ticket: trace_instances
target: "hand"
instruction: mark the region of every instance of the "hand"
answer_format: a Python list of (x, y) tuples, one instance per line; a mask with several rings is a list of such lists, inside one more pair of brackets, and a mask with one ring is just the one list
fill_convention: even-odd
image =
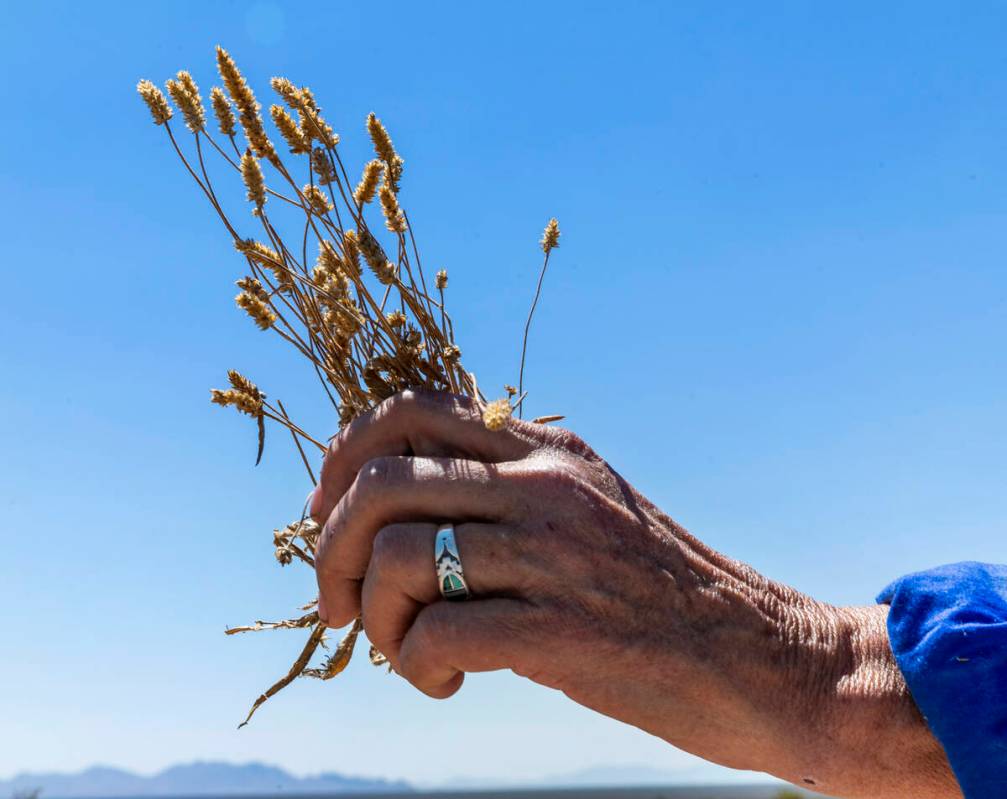
[[(943, 753), (914, 707), (887, 644), (884, 607), (835, 609), (770, 580), (706, 547), (640, 495), (580, 439), (564, 430), (513, 420), (505, 431), (488, 432), (472, 400), (444, 394), (405, 392), (348, 425), (332, 442), (310, 510), (324, 526), (316, 557), (320, 615), (332, 626), (343, 626), (361, 614), (367, 636), (401, 675), (430, 697), (446, 698), (459, 689), (467, 672), (509, 669), (599, 712), (634, 725), (702, 757), (732, 767), (767, 771), (804, 787), (847, 797), (959, 797)], [(452, 521), (473, 601), (442, 602), (435, 580), (433, 545), (437, 523)]]

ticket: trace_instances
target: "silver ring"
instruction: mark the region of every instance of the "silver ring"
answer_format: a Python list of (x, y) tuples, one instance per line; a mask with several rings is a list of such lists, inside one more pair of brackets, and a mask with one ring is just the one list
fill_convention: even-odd
[(470, 592), (465, 577), (455, 537), (454, 525), (448, 523), (439, 526), (436, 534), (434, 550), (434, 560), (439, 591), (446, 600), (463, 600), (469, 598)]

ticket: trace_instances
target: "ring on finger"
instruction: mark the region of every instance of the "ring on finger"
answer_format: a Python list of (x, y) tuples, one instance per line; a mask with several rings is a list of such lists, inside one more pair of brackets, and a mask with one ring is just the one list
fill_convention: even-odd
[(462, 564), (455, 537), (454, 524), (446, 523), (439, 526), (436, 534), (434, 550), (434, 562), (439, 591), (446, 600), (454, 601), (468, 599), (471, 595), (465, 578)]

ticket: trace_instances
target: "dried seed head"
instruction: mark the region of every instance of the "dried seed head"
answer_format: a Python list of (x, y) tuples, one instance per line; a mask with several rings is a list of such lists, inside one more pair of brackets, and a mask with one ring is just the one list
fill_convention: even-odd
[(172, 117), (173, 113), (165, 97), (158, 87), (149, 80), (141, 80), (137, 85), (137, 91), (147, 106), (156, 125), (163, 125)]
[(328, 197), (315, 185), (307, 184), (302, 188), (302, 193), (309, 205), (311, 212), (320, 217), (325, 216), (333, 207), (330, 202)]
[(412, 346), (417, 347), (421, 346), (422, 335), (418, 329), (411, 325), (410, 325), (405, 338), (406, 343)]
[(266, 193), (263, 174), (258, 160), (252, 154), (250, 150), (245, 151), (240, 164), (242, 177), (247, 190), (247, 199), (255, 204), (257, 210), (261, 210), (266, 201)]
[(280, 254), (263, 243), (250, 239), (235, 241), (235, 248), (241, 252), (250, 260), (263, 266), (272, 272), (278, 288), (282, 290), (290, 290), (293, 286), (293, 280)]
[(402, 175), (404, 160), (396, 154), (395, 160), (389, 165), (389, 184), (397, 194), (399, 190), (399, 183)]
[(350, 299), (332, 308), (332, 313), (329, 319), (330, 323), (341, 337), (348, 341), (355, 333), (359, 331), (363, 323), (363, 319), (356, 303)]
[(354, 200), (357, 205), (361, 206), (372, 201), (375, 195), (377, 187), (384, 169), (384, 165), (381, 160), (375, 159), (367, 164), (364, 169), (361, 180), (357, 186), (354, 193)]
[(300, 95), (307, 108), (317, 113), (322, 112), (316, 101), (312, 92), (309, 87), (303, 85), (300, 89)]
[(360, 275), (360, 241), (357, 233), (354, 229), (349, 229), (343, 233), (343, 266), (349, 276), (354, 279), (358, 279)]
[(451, 363), (457, 362), (461, 356), (461, 352), (459, 347), (453, 344), (450, 344), (443, 349), (443, 357), (446, 362)]
[(322, 272), (326, 275), (326, 279), (331, 275), (340, 273), (343, 262), (331, 241), (324, 240), (319, 242), (319, 253), (316, 260), (315, 268), (315, 272)]
[(221, 133), (228, 136), (233, 136), (235, 132), (235, 124), (236, 120), (229, 101), (223, 90), (219, 87), (214, 86), (211, 90), (210, 95), (211, 103), (218, 126)]
[(540, 242), (541, 247), (544, 253), (548, 254), (552, 249), (559, 246), (559, 242), (560, 232), (557, 219), (551, 218), (544, 231), (543, 236)]
[(329, 279), (330, 273), (324, 264), (318, 259), (312, 271), (312, 282), (319, 288), (323, 287)]
[(388, 324), (393, 327), (401, 327), (405, 325), (407, 320), (405, 315), (400, 309), (387, 314), (386, 317)]
[(367, 122), (368, 132), (372, 140), (376, 154), (387, 163), (391, 163), (395, 158), (397, 154), (393, 144), (388, 133), (380, 119), (379, 120), (373, 112), (368, 115)]
[(255, 278), (250, 276), (246, 276), (236, 281), (236, 285), (243, 291), (252, 295), (264, 302), (268, 302), (268, 293), (262, 285), (260, 281)]
[(383, 124), (374, 113), (370, 113), (367, 119), (367, 127), (376, 153), (385, 163), (388, 170), (386, 178), (392, 191), (396, 193), (399, 191), (399, 181), (401, 177), (404, 161), (396, 151), (389, 135)]
[(386, 258), (382, 249), (371, 233), (365, 229), (359, 240), (359, 249), (369, 267), (382, 284), (388, 285), (393, 282), (397, 273), (397, 267)]
[(293, 559), (292, 551), (284, 546), (280, 546), (275, 548), (274, 555), (281, 566), (289, 565)]
[(223, 406), (233, 406), (241, 412), (254, 417), (262, 416), (263, 402), (266, 396), (252, 382), (234, 370), (230, 370), (228, 375), (232, 388), (227, 390), (211, 389), (211, 402)]
[(349, 282), (345, 275), (340, 273), (333, 275), (328, 275), (326, 280), (321, 286), (321, 293), (319, 297), (319, 301), (323, 306), (331, 307), (336, 304), (341, 303), (348, 298), (349, 288)]
[(448, 274), (446, 269), (442, 269), (437, 272), (435, 278), (435, 288), (442, 290), (446, 288), (448, 284)]
[(396, 392), (394, 386), (389, 383), (382, 374), (380, 367), (372, 361), (367, 363), (361, 373), (361, 378), (367, 387), (369, 395), (373, 401), (379, 402), (391, 396)]
[(312, 139), (317, 140), (328, 147), (334, 147), (338, 144), (339, 138), (328, 124), (320, 117), (320, 110), (311, 91), (307, 87), (297, 88), (290, 80), (280, 77), (275, 77), (271, 79), (271, 87), (280, 95), (290, 108), (298, 112), (300, 120), (300, 133), (304, 140), (310, 143)]
[(234, 406), (237, 410), (250, 416), (257, 417), (261, 415), (261, 402), (257, 403), (247, 395), (232, 389), (228, 390), (211, 389), (211, 402), (223, 406)]
[(389, 285), (394, 282), (397, 274), (397, 266), (393, 263), (387, 260), (381, 268), (375, 270), (376, 278), (384, 285)]
[(405, 217), (398, 203), (396, 194), (392, 189), (389, 184), (386, 176), (386, 181), (382, 186), (379, 193), (386, 226), (391, 231), (400, 234), (405, 233), (406, 229), (406, 222)]
[(176, 79), (185, 89), (189, 93), (197, 98), (202, 102), (197, 85), (189, 72), (185, 70), (181, 70), (176, 73)]
[(512, 408), (507, 398), (496, 400), (487, 404), (483, 410), (483, 421), (486, 428), (492, 431), (497, 431), (502, 429), (507, 426), (512, 414)]
[(359, 232), (356, 236), (360, 251), (371, 270), (376, 273), (383, 269), (387, 260), (382, 249), (369, 230), (365, 229), (361, 232)]
[(197, 86), (189, 73), (183, 70), (177, 73), (176, 80), (168, 80), (165, 86), (176, 105), (182, 113), (189, 130), (194, 133), (204, 130), (206, 118), (202, 100)]
[(327, 147), (334, 148), (339, 142), (339, 137), (320, 115), (317, 111), (306, 105), (300, 112), (300, 125), (302, 133), (308, 141), (315, 140)]
[(291, 109), (300, 109), (304, 103), (299, 90), (296, 87), (289, 79), (281, 77), (273, 77), (270, 81), (271, 86), (281, 97)]
[(283, 107), (274, 104), (270, 108), (271, 117), (275, 125), (288, 145), (289, 151), (293, 154), (302, 154), (310, 152), (310, 140), (305, 137), (297, 123)]
[(311, 158), (311, 164), (317, 178), (317, 182), (321, 185), (328, 185), (332, 183), (335, 177), (331, 162), (325, 150), (321, 148), (316, 148), (312, 151)]
[(508, 384), (504, 386), (504, 388), (509, 398), (511, 398), (517, 395), (518, 391), (516, 387)]
[(266, 395), (260, 391), (256, 385), (249, 379), (240, 374), (235, 370), (228, 370), (228, 379), (233, 389), (256, 397), (260, 399), (264, 399)]
[(282, 265), (281, 259), (278, 253), (267, 245), (252, 239), (239, 239), (235, 241), (235, 248), (254, 261), (263, 265), (269, 268), (274, 268), (278, 265)]
[(254, 94), (229, 54), (222, 47), (217, 46), (217, 57), (218, 71), (231, 98), (238, 110), (240, 120), (250, 147), (258, 157), (267, 159), (274, 163), (279, 161), (274, 147), (266, 135), (260, 114), (260, 106)]
[(255, 322), (260, 329), (265, 330), (269, 329), (277, 319), (276, 315), (271, 309), (268, 304), (261, 299), (250, 292), (244, 291), (236, 296), (235, 301), (239, 308), (242, 308)]

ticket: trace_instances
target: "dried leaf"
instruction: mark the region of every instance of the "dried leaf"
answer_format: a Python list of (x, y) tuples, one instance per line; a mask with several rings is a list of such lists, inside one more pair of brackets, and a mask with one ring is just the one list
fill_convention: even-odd
[(341, 641), (333, 653), (319, 669), (304, 669), (302, 676), (312, 677), (323, 680), (331, 679), (343, 671), (350, 661), (359, 634), (362, 629), (362, 624), (358, 617), (354, 622), (350, 629)]
[[(230, 635), (247, 632), (255, 632), (264, 630), (283, 629), (299, 629), (309, 627), (318, 622), (319, 620), (317, 612), (312, 612), (296, 619), (285, 620), (277, 622), (269, 622), (258, 620), (252, 625), (227, 628), (225, 634)], [(301, 609), (306, 609), (311, 606), (307, 606)]]
[(247, 725), (258, 708), (274, 695), (292, 682), (305, 671), (305, 667), (316, 650), (322, 639), (327, 628), (324, 623), (318, 622), (302, 651), (286, 675), (274, 684), (256, 699), (244, 721), (238, 725), (238, 729)]
[(264, 418), (261, 414), (257, 417), (258, 431), (258, 445), (257, 456), (255, 466), (259, 465), (263, 454), (265, 438), (265, 429)]
[(370, 645), (369, 656), (372, 665), (377, 666), (381, 666), (388, 663), (387, 659), (374, 645)]

